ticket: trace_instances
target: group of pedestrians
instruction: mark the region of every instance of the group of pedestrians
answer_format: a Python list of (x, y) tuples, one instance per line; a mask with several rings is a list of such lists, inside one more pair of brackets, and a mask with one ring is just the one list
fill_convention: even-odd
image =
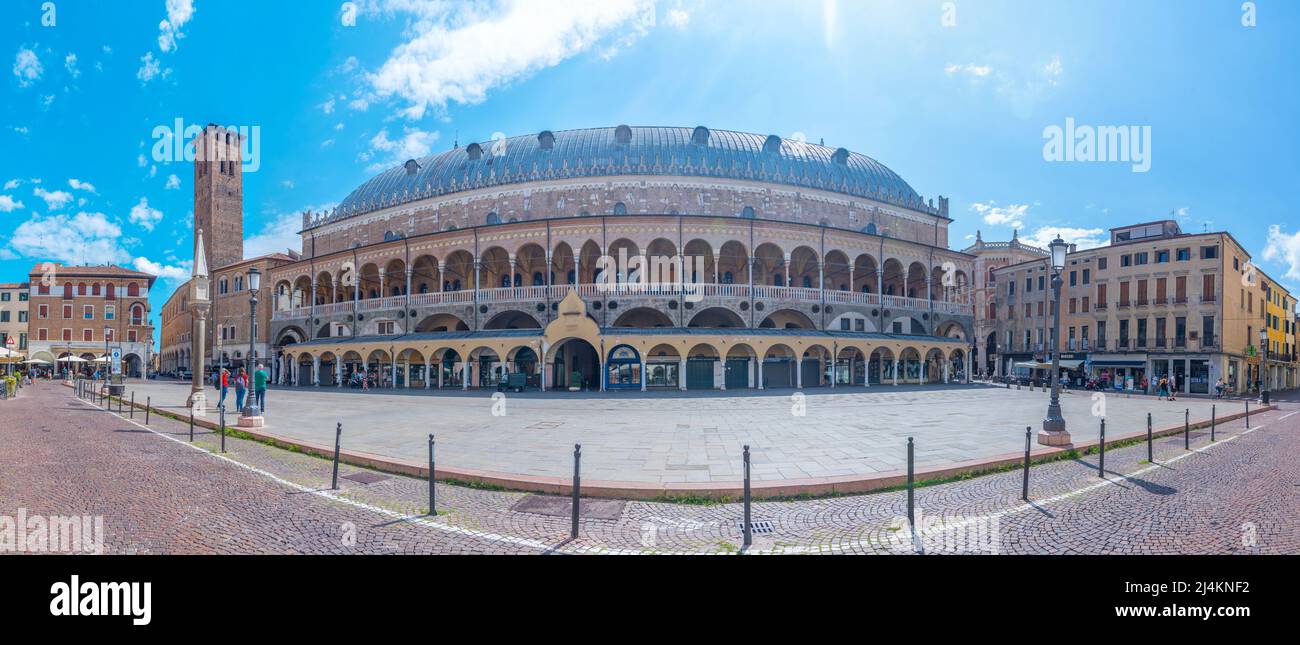
[(264, 367), (259, 364), (251, 376), (241, 366), (234, 375), (224, 367), (213, 375), (213, 385), (219, 392), (219, 405), (223, 406), (228, 392), (232, 386), (235, 390), (236, 409), (244, 409), (245, 399), (251, 390), (253, 399), (260, 411), (266, 411), (266, 390), (269, 376)]

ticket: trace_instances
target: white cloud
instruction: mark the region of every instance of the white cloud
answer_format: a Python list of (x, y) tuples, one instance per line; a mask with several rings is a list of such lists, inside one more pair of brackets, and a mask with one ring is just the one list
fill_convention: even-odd
[(612, 39), (628, 42), (645, 34), (654, 17), (653, 0), (552, 0), (544, 3), (527, 0), (506, 0), (488, 5), (453, 3), (413, 3), (406, 0), (388, 0), (383, 7), (386, 12), (414, 15), (407, 31), (411, 38), (394, 49), (377, 71), (365, 77), (379, 98), (398, 96), (407, 102), (401, 113), (411, 119), (421, 118), (429, 107), (440, 108), (451, 102), (470, 104), (484, 101), (489, 90), (536, 73), (592, 48), (608, 46)]
[(335, 105), (335, 98), (330, 98), (319, 106), (325, 114), (330, 114), (333, 112)]
[(180, 188), (180, 180), (178, 176), (174, 174), (170, 174), (168, 177), (164, 188), (167, 190), (174, 190)]
[(36, 187), (32, 193), (37, 197), (43, 199), (50, 210), (58, 210), (73, 200), (73, 196), (68, 192), (59, 190), (51, 191), (47, 191), (42, 188)]
[(281, 186), (287, 189), (292, 189), (295, 187), (295, 183), (291, 180), (286, 179), (281, 181)]
[[(0, 194), (0, 212), (11, 212), (17, 209), (25, 208), (23, 202), (15, 200), (15, 199), (8, 195)], [(8, 188), (8, 184), (6, 184), (6, 188)]]
[(944, 69), (948, 75), (963, 75), (973, 80), (981, 79), (989, 76), (992, 72), (992, 67), (988, 65), (977, 65), (973, 63), (965, 64), (948, 64)]
[(4, 185), (4, 190), (11, 190), (21, 185), (22, 181), (21, 179), (16, 179), (16, 178), (7, 181)]
[(129, 216), (130, 221), (141, 226), (147, 230), (152, 231), (155, 225), (163, 219), (163, 214), (160, 210), (152, 208), (148, 205), (147, 198), (141, 197), (139, 202), (131, 208)]
[(137, 166), (141, 168), (145, 167), (147, 164), (147, 160), (144, 154), (139, 154), (137, 158)]
[(77, 57), (75, 53), (68, 53), (65, 58), (65, 67), (70, 75), (75, 79), (81, 74), (77, 66)]
[(1109, 242), (1109, 237), (1106, 231), (1100, 228), (1087, 229), (1083, 228), (1057, 227), (1039, 227), (1031, 235), (1019, 237), (1022, 242), (1041, 248), (1046, 249), (1058, 235), (1066, 242), (1076, 244), (1080, 250), (1103, 246)]
[(1058, 84), (1059, 78), (1063, 72), (1063, 66), (1059, 56), (1053, 56), (1051, 60), (1043, 66), (1042, 73), (1044, 79), (1049, 85), (1054, 86)]
[(136, 257), (132, 263), (136, 270), (155, 275), (162, 279), (177, 282), (183, 282), (191, 277), (192, 261), (182, 261), (175, 265), (166, 265), (148, 259), (144, 257)]
[(331, 138), (325, 140), (321, 142), (320, 147), (322, 148), (326, 148), (331, 146), (335, 143), (335, 139)]
[(344, 74), (349, 73), (357, 69), (359, 65), (358, 59), (354, 56), (349, 56), (339, 68), (339, 72)]
[(143, 83), (147, 83), (159, 75), (161, 71), (160, 62), (154, 58), (152, 52), (148, 52), (141, 59), (141, 66), (137, 72), (137, 79)]
[[(267, 223), (259, 233), (245, 239), (244, 244), (245, 257), (249, 258), (276, 252), (284, 252), (287, 248), (296, 250), (302, 248), (302, 241), (299, 232), (302, 227), (301, 212), (280, 214), (271, 221)], [(328, 205), (307, 207), (301, 210), (322, 211), (332, 209), (335, 205)]]
[(104, 263), (123, 263), (130, 258), (118, 243), (122, 230), (102, 213), (79, 212), (74, 216), (60, 214), (43, 217), (38, 215), (22, 223), (15, 229), (10, 246), (16, 252), (28, 257), (58, 261), (67, 264)]
[(665, 19), (665, 23), (669, 26), (680, 30), (686, 28), (689, 24), (691, 17), (691, 11), (679, 8), (675, 8), (666, 12)]
[(92, 193), (96, 193), (96, 187), (88, 182), (81, 181), (75, 178), (71, 178), (68, 182), (70, 187), (75, 190), (81, 190)]
[(29, 87), (41, 78), (44, 70), (37, 55), (32, 49), (20, 48), (17, 53), (13, 67), (13, 73), (18, 79), (19, 87)]
[(438, 139), (440, 133), (412, 128), (406, 128), (403, 136), (395, 140), (389, 139), (387, 129), (383, 129), (370, 140), (371, 147), (373, 154), (365, 154), (364, 161), (376, 156), (382, 160), (368, 166), (368, 170), (373, 172), (412, 159), (426, 156), (430, 153), (432, 144)]
[(166, 52), (176, 48), (176, 41), (184, 37), (181, 28), (190, 20), (194, 13), (193, 0), (167, 0), (165, 4), (167, 16), (159, 25), (158, 45), (161, 51)]
[(25, 126), (12, 126), (12, 130), (19, 134), (23, 134), (24, 135), (28, 133), (29, 129)]
[(987, 203), (976, 203), (971, 205), (970, 210), (981, 214), (984, 222), (991, 225), (1003, 225), (1018, 229), (1024, 227), (1024, 220), (1027, 213), (1028, 205), (1020, 204), (1013, 204), (1005, 207), (997, 206), (995, 202), (991, 201)]
[(1287, 265), (1285, 277), (1291, 280), (1300, 280), (1300, 232), (1289, 234), (1283, 233), (1279, 225), (1270, 225), (1267, 243), (1262, 255), (1265, 260)]

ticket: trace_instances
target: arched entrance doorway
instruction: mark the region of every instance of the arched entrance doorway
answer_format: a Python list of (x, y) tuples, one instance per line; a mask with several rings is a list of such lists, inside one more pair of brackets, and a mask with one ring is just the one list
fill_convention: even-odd
[(555, 387), (575, 391), (599, 388), (599, 365), (598, 354), (594, 347), (585, 340), (573, 338), (561, 342), (553, 351), (553, 359), (551, 364), (552, 376), (550, 383), (555, 383)]
[(610, 350), (606, 365), (605, 372), (607, 389), (640, 389), (642, 383), (641, 358), (639, 352), (634, 348), (628, 345), (619, 345)]

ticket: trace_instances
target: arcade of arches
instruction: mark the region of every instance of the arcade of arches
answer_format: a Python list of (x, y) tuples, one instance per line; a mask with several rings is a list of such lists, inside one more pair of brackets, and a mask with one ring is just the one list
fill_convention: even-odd
[(716, 389), (833, 387), (941, 383), (964, 379), (970, 371), (968, 342), (955, 330), (952, 336), (902, 337), (885, 334), (826, 331), (775, 324), (757, 329), (714, 328), (657, 330), (652, 326), (655, 312), (631, 310), (624, 314), (637, 318), (637, 326), (600, 328), (589, 315), (582, 299), (572, 292), (559, 305), (559, 317), (542, 329), (535, 320), (509, 315), (489, 330), (472, 332), (448, 320), (416, 333), (390, 337), (321, 338), (304, 342), (301, 330), (285, 329), (277, 343), (276, 381), (287, 385), (337, 387), (357, 385), (364, 376), (372, 387), (419, 388), (512, 388), (585, 390)]

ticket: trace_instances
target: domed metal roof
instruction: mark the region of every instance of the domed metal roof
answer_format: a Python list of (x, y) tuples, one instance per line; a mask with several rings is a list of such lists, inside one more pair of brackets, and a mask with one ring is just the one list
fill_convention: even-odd
[(619, 126), (540, 133), (471, 144), (395, 166), (373, 177), (348, 195), (327, 218), (345, 217), (455, 192), (544, 180), (625, 175), (660, 175), (741, 179), (831, 191), (937, 214), (901, 177), (882, 164), (866, 155), (780, 137), (703, 128)]

